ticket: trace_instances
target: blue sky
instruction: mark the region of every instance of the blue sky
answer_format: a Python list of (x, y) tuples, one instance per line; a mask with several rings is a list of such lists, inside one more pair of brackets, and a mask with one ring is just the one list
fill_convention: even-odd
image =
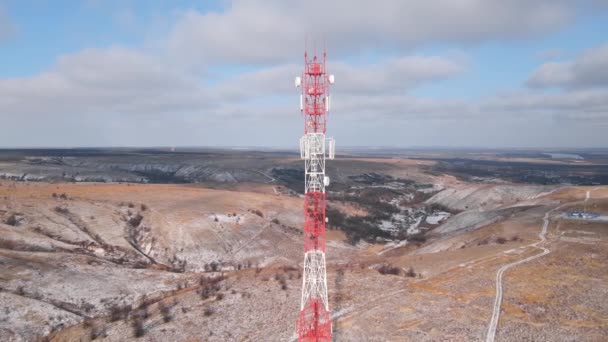
[[(402, 146), (539, 147), (608, 147), (608, 119), (608, 6), (601, 1), (532, 0), (528, 1), (438, 1), (428, 5), (415, 1), (387, 1), (371, 6), (366, 2), (337, 0), (326, 5), (320, 0), (306, 3), (326, 9), (324, 16), (296, 1), (72, 1), (0, 1), (0, 118), (4, 123), (0, 140), (0, 147), (29, 146), (85, 146), (232, 145), (293, 147), (301, 130), (296, 90), (290, 88), (293, 76), (299, 74), (305, 37), (328, 40), (328, 64), (337, 76), (329, 131), (342, 145)], [(23, 126), (31, 127), (34, 137), (18, 133)]]

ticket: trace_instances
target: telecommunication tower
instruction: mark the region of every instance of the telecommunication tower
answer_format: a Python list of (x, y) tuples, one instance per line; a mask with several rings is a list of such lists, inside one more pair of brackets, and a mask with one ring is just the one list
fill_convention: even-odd
[(325, 159), (334, 159), (335, 151), (335, 142), (332, 138), (326, 139), (325, 135), (326, 131), (327, 115), (330, 109), (329, 86), (334, 83), (334, 76), (326, 73), (326, 55), (324, 51), (322, 61), (315, 55), (310, 59), (305, 51), (304, 58), (304, 70), (301, 77), (295, 77), (295, 86), (301, 88), (300, 103), (300, 109), (304, 118), (304, 134), (300, 140), (300, 147), (301, 157), (305, 162), (304, 228), (304, 266), (300, 312), (297, 322), (298, 341), (331, 341), (332, 330), (327, 291), (325, 249), (326, 251), (326, 196), (325, 189), (329, 184), (329, 178), (325, 174)]

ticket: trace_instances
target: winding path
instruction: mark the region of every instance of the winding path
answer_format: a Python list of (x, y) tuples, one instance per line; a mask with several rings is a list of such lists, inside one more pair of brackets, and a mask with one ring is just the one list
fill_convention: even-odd
[[(500, 312), (503, 295), (502, 279), (504, 272), (513, 267), (525, 263), (543, 256), (549, 254), (551, 251), (547, 248), (539, 246), (547, 241), (546, 238), (546, 234), (549, 223), (549, 214), (563, 206), (560, 206), (545, 213), (543, 220), (543, 226), (541, 231), (538, 236), (540, 240), (538, 242), (525, 246), (528, 247), (533, 247), (541, 249), (541, 253), (531, 256), (527, 258), (510, 263), (503, 266), (498, 270), (496, 277), (496, 295), (494, 304), (492, 317), (488, 326), (488, 331), (486, 337), (486, 342), (494, 342), (497, 326), (500, 316)], [(586, 191), (585, 203), (590, 199), (590, 191)]]
[(486, 336), (486, 342), (493, 342), (495, 337), (497, 326), (499, 319), (503, 293), (502, 279), (504, 272), (510, 268), (530, 261), (550, 253), (550, 250), (544, 247), (539, 247), (538, 245), (546, 241), (546, 234), (549, 222), (549, 212), (547, 212), (543, 219), (544, 223), (541, 231), (539, 235), (540, 240), (538, 242), (531, 244), (525, 247), (534, 247), (542, 249), (542, 252), (524, 259), (504, 265), (498, 271), (496, 277), (496, 295), (494, 304), (492, 317), (488, 328), (488, 332)]

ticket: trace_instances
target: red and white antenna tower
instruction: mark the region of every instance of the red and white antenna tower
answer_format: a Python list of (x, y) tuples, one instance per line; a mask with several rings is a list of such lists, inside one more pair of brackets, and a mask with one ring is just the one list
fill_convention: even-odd
[(304, 134), (300, 140), (300, 146), (301, 158), (305, 160), (304, 234), (304, 266), (302, 292), (300, 312), (297, 324), (298, 341), (325, 341), (330, 342), (332, 331), (327, 290), (325, 249), (326, 245), (326, 198), (325, 187), (329, 185), (329, 178), (325, 174), (325, 159), (334, 159), (335, 143), (332, 138), (326, 139), (325, 135), (326, 131), (327, 116), (330, 106), (329, 86), (334, 83), (334, 75), (326, 75), (326, 53), (323, 51), (323, 60), (318, 59), (316, 55), (310, 60), (305, 51), (304, 58), (305, 66), (302, 76), (295, 79), (295, 86), (303, 89), (300, 98), (300, 109), (304, 117)]

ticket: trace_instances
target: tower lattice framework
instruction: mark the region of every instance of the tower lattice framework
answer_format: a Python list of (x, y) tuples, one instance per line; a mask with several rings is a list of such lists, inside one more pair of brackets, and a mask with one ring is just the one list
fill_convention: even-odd
[(305, 51), (304, 58), (305, 65), (302, 77), (297, 77), (295, 83), (297, 87), (301, 86), (300, 109), (304, 118), (304, 134), (300, 140), (300, 147), (301, 157), (305, 162), (304, 230), (304, 266), (300, 312), (297, 324), (298, 341), (331, 341), (332, 330), (327, 291), (326, 266), (325, 252), (326, 248), (326, 194), (325, 189), (329, 184), (329, 178), (325, 174), (325, 165), (326, 159), (334, 159), (334, 140), (325, 138), (328, 111), (330, 107), (329, 87), (334, 81), (333, 75), (326, 75), (326, 55), (324, 51), (322, 60), (315, 55), (310, 59)]

